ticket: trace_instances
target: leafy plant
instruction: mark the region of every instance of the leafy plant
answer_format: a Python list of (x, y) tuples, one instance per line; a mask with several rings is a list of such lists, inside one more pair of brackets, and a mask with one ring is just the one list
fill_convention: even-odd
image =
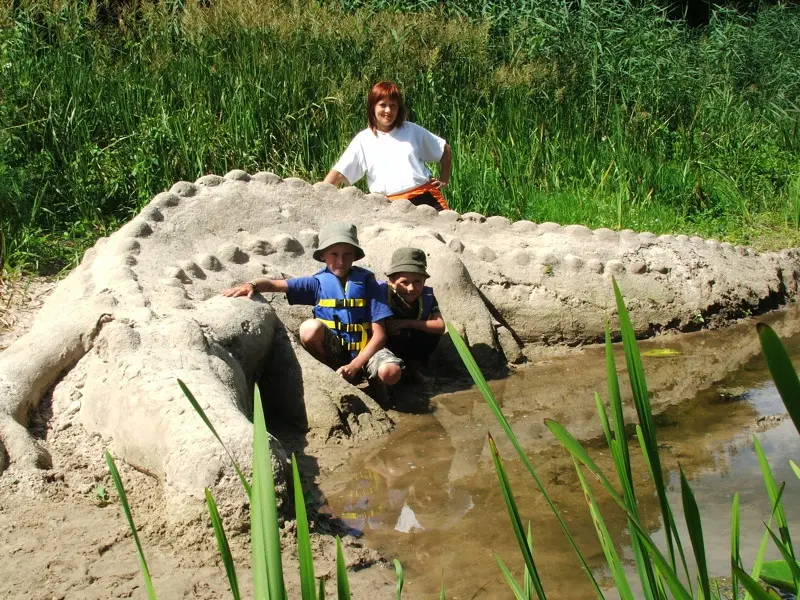
[[(663, 600), (670, 598), (722, 598), (708, 570), (700, 512), (692, 488), (682, 469), (680, 473), (682, 503), (695, 569), (692, 575), (662, 475), (655, 428), (643, 369), (632, 325), (619, 288), (613, 281), (626, 362), (637, 414), (636, 439), (656, 489), (666, 536), (667, 555), (655, 544), (639, 517), (636, 498), (636, 485), (642, 484), (633, 480), (618, 378), (608, 323), (606, 327), (606, 353), (609, 408), (596, 393), (595, 400), (606, 441), (611, 452), (621, 492), (600, 469), (582, 444), (557, 422), (547, 419), (545, 424), (572, 457), (577, 475), (609, 569), (620, 598), (634, 598), (620, 554), (614, 546), (585, 473), (589, 472), (626, 515), (638, 580), (645, 598)], [(764, 482), (773, 507), (772, 514), (778, 525), (777, 535), (768, 524), (752, 571), (748, 574), (742, 568), (739, 538), (739, 495), (733, 499), (731, 538), (731, 575), (734, 599), (739, 597), (738, 584), (744, 586), (747, 598), (761, 599), (771, 597), (756, 581), (763, 572), (766, 580), (787, 590), (798, 589), (800, 573), (781, 500), (782, 487), (778, 487), (762, 449), (754, 439)], [(525, 567), (526, 579), (530, 577), (534, 585), (522, 587), (513, 577), (503, 562), (497, 558), (500, 568), (514, 596), (519, 600), (537, 597), (544, 600), (546, 596), (536, 573), (531, 541), (522, 537), (522, 525), (500, 455), (490, 434), (489, 443), (494, 464)], [(515, 439), (506, 419), (468, 349), (454, 327), (448, 323), (448, 332), (476, 385), (561, 524), (598, 596), (604, 597), (542, 483)], [(757, 327), (768, 363), (790, 414), (796, 411), (800, 397), (797, 375), (776, 335), (764, 324)], [(762, 562), (768, 538), (772, 540), (783, 557), (782, 561)], [(792, 467), (800, 479), (800, 469), (792, 462)]]
[(110, 498), (106, 489), (103, 485), (98, 485), (92, 490), (92, 495), (100, 507), (106, 506), (109, 502)]

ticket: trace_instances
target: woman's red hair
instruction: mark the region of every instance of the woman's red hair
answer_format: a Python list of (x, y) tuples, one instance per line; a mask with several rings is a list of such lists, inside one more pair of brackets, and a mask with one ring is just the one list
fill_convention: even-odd
[(383, 81), (374, 85), (371, 89), (367, 97), (367, 118), (370, 129), (376, 134), (377, 128), (377, 123), (375, 117), (375, 107), (378, 102), (386, 98), (396, 101), (398, 105), (398, 112), (392, 127), (397, 128), (401, 127), (406, 118), (406, 109), (400, 89), (396, 84), (390, 81)]

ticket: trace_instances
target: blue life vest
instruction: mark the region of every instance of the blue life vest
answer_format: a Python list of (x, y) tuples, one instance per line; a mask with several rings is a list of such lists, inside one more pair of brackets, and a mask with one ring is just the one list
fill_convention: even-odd
[[(431, 314), (434, 302), (434, 295), (432, 287), (424, 286), (421, 294), (417, 301), (417, 314), (414, 318), (417, 320), (428, 320)], [(398, 300), (388, 282), (379, 282), (378, 286), (381, 294), (385, 297), (389, 306), (394, 312), (394, 308), (397, 304)]]
[(355, 266), (351, 268), (344, 290), (339, 279), (325, 267), (313, 275), (320, 283), (319, 299), (313, 310), (313, 315), (337, 335), (345, 348), (355, 357), (368, 342), (371, 325), (369, 300), (367, 296), (367, 282), (375, 276), (371, 271)]

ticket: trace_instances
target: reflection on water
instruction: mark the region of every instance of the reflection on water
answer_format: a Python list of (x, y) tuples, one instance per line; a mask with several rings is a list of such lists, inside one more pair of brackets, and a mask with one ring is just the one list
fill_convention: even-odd
[[(511, 598), (494, 559), (495, 552), (519, 575), (522, 566), (488, 451), (487, 431), (492, 432), (504, 458), (523, 519), (532, 523), (535, 556), (549, 598), (589, 598), (595, 596), (557, 522), (476, 391), (466, 390), (437, 396), (432, 414), (399, 416), (397, 431), (353, 458), (350, 466), (320, 483), (331, 508), (364, 542), (401, 561), (406, 569), (406, 597), (434, 597), (444, 579), (449, 598)], [(752, 446), (752, 435), (758, 435), (778, 480), (787, 482), (784, 498), (789, 520), (800, 524), (800, 502), (792, 501), (800, 489), (787, 461), (800, 458), (800, 441), (790, 421), (759, 423), (760, 418), (785, 411), (766, 370), (752, 323), (722, 331), (661, 338), (640, 345), (643, 351), (653, 347), (678, 350), (677, 356), (643, 358), (653, 405), (658, 413), (658, 437), (675, 517), (682, 523), (678, 465), (682, 466), (693, 485), (703, 519), (710, 570), (717, 575), (728, 574), (730, 504), (737, 491), (742, 505), (742, 554), (747, 566), (754, 558), (770, 508)], [(602, 348), (587, 348), (578, 353), (539, 361), (505, 380), (490, 384), (511, 424), (602, 586), (611, 583), (572, 463), (543, 425), (543, 418), (555, 418), (586, 443), (598, 464), (610, 475), (614, 467), (601, 437), (592, 393), (605, 391), (605, 366)], [(637, 448), (632, 446), (634, 475), (643, 523), (663, 543), (658, 503)], [(620, 555), (632, 562), (624, 514), (597, 488), (596, 497)], [(800, 322), (797, 311), (772, 316), (772, 323), (795, 356), (800, 356)], [(625, 367), (621, 349), (617, 349), (618, 372)], [(631, 422), (635, 414), (631, 408), (625, 416)]]

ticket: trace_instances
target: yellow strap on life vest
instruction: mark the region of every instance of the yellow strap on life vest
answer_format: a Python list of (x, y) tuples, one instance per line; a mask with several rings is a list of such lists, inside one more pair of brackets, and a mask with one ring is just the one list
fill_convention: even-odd
[(350, 333), (356, 333), (361, 332), (361, 338), (360, 342), (342, 342), (343, 347), (349, 351), (357, 350), (360, 351), (368, 342), (368, 332), (371, 328), (371, 323), (364, 323), (348, 324), (337, 321), (317, 319), (327, 327), (334, 330)]
[(359, 298), (357, 299), (320, 299), (316, 306), (328, 308), (360, 308), (366, 305), (364, 299)]

